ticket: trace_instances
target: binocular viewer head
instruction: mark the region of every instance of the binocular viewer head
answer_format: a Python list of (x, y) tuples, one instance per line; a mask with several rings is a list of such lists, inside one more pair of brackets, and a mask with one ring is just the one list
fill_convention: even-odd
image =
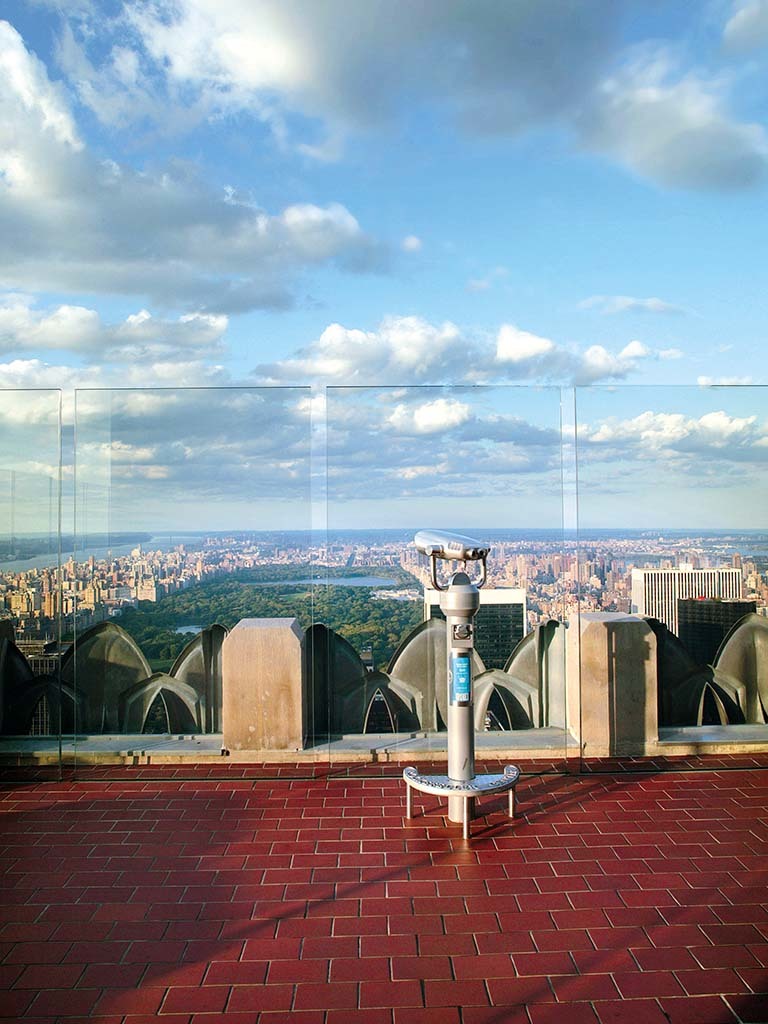
[(415, 535), (414, 544), (419, 552), (432, 558), (438, 558), (446, 560), (469, 561), (485, 560), (490, 550), (490, 545), (462, 535), (443, 531), (431, 530), (422, 530)]

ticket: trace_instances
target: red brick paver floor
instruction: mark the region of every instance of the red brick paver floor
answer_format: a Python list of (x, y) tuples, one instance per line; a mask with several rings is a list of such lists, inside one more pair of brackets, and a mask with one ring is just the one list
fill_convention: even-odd
[(258, 777), (191, 775), (187, 781), (124, 771), (107, 779), (4, 784), (0, 789), (0, 1019), (35, 1024), (149, 1024), (578, 1024), (725, 1024), (768, 1023), (768, 771), (733, 768), (721, 757), (717, 771), (527, 777), (518, 786), (518, 818), (508, 821), (505, 798), (485, 800), (469, 844), (436, 801), (414, 793), (416, 818), (406, 821), (404, 784), (396, 778)]

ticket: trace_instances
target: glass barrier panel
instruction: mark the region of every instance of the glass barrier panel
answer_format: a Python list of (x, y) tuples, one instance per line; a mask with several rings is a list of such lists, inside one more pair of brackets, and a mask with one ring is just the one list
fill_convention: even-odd
[[(488, 544), (487, 582), (479, 588), (470, 639), (460, 653), (470, 659), (472, 707), (460, 713), (474, 744), (476, 774), (504, 763), (524, 763), (528, 770), (563, 765), (569, 746), (570, 713), (566, 697), (564, 601), (570, 570), (564, 547), (561, 443), (561, 396), (558, 388), (477, 387), (331, 388), (327, 389), (327, 587), (318, 601), (316, 636), (329, 693), (327, 718), (317, 726), (327, 730), (331, 749), (358, 766), (386, 763), (394, 775), (408, 765), (447, 764), (449, 704), (469, 705), (448, 687), (453, 674), (445, 615), (446, 595), (434, 587), (429, 559), (413, 541), (418, 531), (429, 529), (469, 536)], [(482, 562), (470, 553), (468, 562), (436, 559), (438, 587), (447, 586), (454, 573), (466, 571), (469, 586), (482, 582)]]
[(61, 655), (60, 616), (60, 491), (61, 469), (60, 392), (56, 390), (5, 390), (0, 397), (0, 539), (0, 752), (3, 762), (19, 765), (22, 772), (32, 765), (50, 768), (58, 775), (61, 762), (62, 731), (72, 733), (72, 708), (67, 693), (62, 690), (59, 668)]
[(581, 673), (581, 747), (583, 756), (615, 761), (645, 755), (659, 758), (734, 751), (768, 750), (768, 673), (762, 652), (768, 636), (768, 473), (768, 431), (765, 418), (766, 388), (753, 386), (720, 387), (589, 387), (576, 391), (577, 427)]
[(304, 634), (313, 623), (314, 589), (311, 567), (310, 394), (307, 388), (80, 390), (76, 396), (76, 552), (65, 566), (65, 593), (74, 607), (74, 646), (64, 674), (78, 695), (78, 762), (146, 764), (207, 761), (213, 764), (307, 762), (307, 706), (311, 703), (303, 663)]

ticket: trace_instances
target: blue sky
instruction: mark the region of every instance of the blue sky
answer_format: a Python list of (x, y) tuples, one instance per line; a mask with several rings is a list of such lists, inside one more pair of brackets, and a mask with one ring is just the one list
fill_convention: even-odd
[[(548, 489), (559, 472), (517, 428), (519, 400), (502, 413), (450, 390), (463, 385), (646, 386), (630, 404), (595, 406), (580, 438), (598, 462), (602, 421), (620, 424), (625, 461), (648, 442), (648, 417), (683, 416), (682, 425), (652, 437), (714, 470), (738, 463), (753, 481), (763, 478), (767, 428), (757, 386), (766, 383), (766, 201), (768, 190), (768, 0), (706, 0), (693, 4), (623, 0), (360, 0), (132, 0), (5, 0), (0, 23), (0, 359), (5, 388), (62, 387), (65, 421), (71, 422), (74, 388), (301, 385), (315, 388), (314, 412), (324, 415), (323, 387), (443, 385), (444, 397), (408, 392), (407, 407), (425, 406), (422, 416), (398, 415), (398, 399), (360, 399), (368, 432), (368, 464), (392, 476), (393, 496), (404, 502), (396, 526), (413, 514), (401, 447), (413, 435), (446, 445), (483, 444), (505, 466), (525, 457)], [(168, 451), (150, 438), (128, 441), (125, 433), (100, 449), (116, 480), (157, 485)], [(263, 473), (285, 473), (284, 435), (273, 450), (252, 450), (245, 436), (206, 455), (207, 466), (237, 449), (235, 467), (262, 458)], [(172, 402), (164, 411), (177, 433), (179, 474), (200, 443), (183, 445), (184, 402)], [(452, 461), (434, 453), (444, 473), (418, 476), (426, 494), (441, 502)], [(361, 420), (344, 435), (335, 423), (340, 464), (352, 465)], [(731, 391), (709, 391), (705, 411), (695, 412), (701, 385), (732, 384)], [(309, 430), (299, 404), (282, 403), (288, 421)], [(530, 424), (560, 429), (549, 405)], [(600, 519), (621, 509), (609, 492)], [(499, 415), (509, 419), (509, 436), (499, 435)], [(18, 433), (20, 417), (5, 417)]]

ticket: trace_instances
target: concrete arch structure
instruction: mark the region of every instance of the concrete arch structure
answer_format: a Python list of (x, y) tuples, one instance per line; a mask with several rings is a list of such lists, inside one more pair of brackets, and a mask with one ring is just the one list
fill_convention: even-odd
[(82, 710), (82, 717), (77, 723), (77, 730), (92, 734), (121, 732), (119, 704), (122, 694), (151, 675), (151, 668), (135, 640), (114, 622), (103, 622), (87, 630), (62, 659), (61, 672), (62, 683), (78, 695), (78, 708)]
[(192, 686), (163, 673), (156, 673), (138, 682), (120, 695), (119, 708), (121, 733), (145, 733), (149, 711), (158, 698), (164, 706), (168, 726), (167, 733), (195, 734), (204, 732), (204, 704), (200, 696)]
[(768, 723), (768, 618), (751, 612), (738, 621), (726, 635), (716, 655), (715, 666), (718, 674), (731, 681), (736, 680), (745, 687), (743, 717), (747, 723), (760, 724)]
[(215, 624), (204, 629), (187, 644), (176, 659), (170, 671), (169, 675), (180, 682), (191, 687), (199, 696), (204, 711), (203, 732), (208, 733), (218, 732), (221, 728), (222, 680), (222, 650), (227, 631), (225, 627)]

